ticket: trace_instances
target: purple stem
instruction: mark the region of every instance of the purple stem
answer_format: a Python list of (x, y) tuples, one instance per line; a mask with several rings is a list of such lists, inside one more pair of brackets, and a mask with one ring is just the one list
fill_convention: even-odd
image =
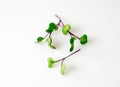
[[(44, 37), (44, 40), (49, 34), (48, 32)], [(39, 42), (34, 42), (37, 43)]]
[(49, 33), (49, 38), (51, 38), (51, 33)]
[(62, 27), (64, 27), (64, 24), (60, 17), (58, 15), (54, 15), (60, 20), (58, 21), (62, 23)]
[[(55, 15), (59, 20), (58, 24), (56, 25), (60, 26), (60, 21), (62, 24), (61, 28), (62, 27), (64, 27), (64, 24), (60, 17), (57, 15)], [(73, 36), (80, 40), (80, 38), (71, 32), (69, 31), (67, 32), (71, 35), (69, 36)]]
[(49, 34), (49, 33), (45, 35), (44, 40)]
[(68, 32), (69, 34), (75, 37), (80, 40), (80, 38), (74, 34), (69, 31)]
[(81, 50), (79, 49), (77, 50), (65, 57), (55, 61), (56, 62), (62, 61), (63, 59), (63, 61), (67, 58), (76, 53)]

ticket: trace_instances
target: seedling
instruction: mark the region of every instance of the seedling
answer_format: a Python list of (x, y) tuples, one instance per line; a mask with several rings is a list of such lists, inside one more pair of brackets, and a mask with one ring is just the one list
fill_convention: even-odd
[(64, 74), (64, 72), (66, 68), (66, 63), (65, 65), (64, 61), (71, 56), (81, 50), (79, 49), (77, 50), (65, 57), (58, 60), (54, 60), (52, 57), (48, 58), (48, 66), (49, 68), (53, 68), (55, 63), (61, 62), (61, 65), (60, 72), (63, 76)]
[[(56, 24), (53, 22), (49, 23), (47, 30), (46, 28), (46, 33), (47, 33), (44, 37), (40, 36), (37, 38), (37, 43), (39, 43), (43, 41), (45, 39), (46, 39), (46, 43), (47, 41), (49, 47), (53, 49), (57, 49), (56, 48), (52, 43), (52, 39), (51, 36), (53, 32), (58, 30), (60, 26), (62, 28), (62, 32), (64, 36), (65, 35), (69, 34), (70, 36), (70, 41), (69, 39), (70, 46), (69, 50), (71, 53), (74, 49), (74, 43), (76, 40), (80, 40), (79, 41), (81, 45), (85, 45), (88, 41), (88, 38), (86, 34), (81, 35), (80, 37), (74, 34), (70, 31), (72, 28), (70, 24), (64, 24), (62, 20), (61, 20), (59, 16), (55, 15), (59, 20), (60, 21)], [(61, 65), (60, 72), (63, 76), (64, 74), (64, 72), (66, 68), (66, 64), (64, 63), (63, 63), (65, 59), (66, 59), (72, 55), (78, 52), (79, 51), (81, 50), (79, 49), (77, 50), (65, 57), (58, 60), (54, 60), (52, 57), (48, 58), (48, 66), (49, 68), (53, 68), (55, 63), (60, 62), (61, 62)]]

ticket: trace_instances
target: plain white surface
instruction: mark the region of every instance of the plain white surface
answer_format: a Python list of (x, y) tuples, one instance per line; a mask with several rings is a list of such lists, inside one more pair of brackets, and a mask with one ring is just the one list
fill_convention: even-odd
[[(0, 0), (0, 87), (120, 87), (120, 28), (120, 0)], [(55, 68), (51, 69), (47, 68), (47, 58), (51, 56), (55, 59), (58, 59), (65, 56), (69, 54), (69, 48), (70, 46), (68, 41), (69, 39), (69, 35), (67, 36), (62, 35), (61, 31), (56, 32), (51, 36), (54, 40), (53, 44), (58, 48), (55, 50), (50, 49), (45, 42), (39, 44), (35, 44), (36, 38), (41, 35), (42, 36), (46, 35), (45, 30), (51, 21), (57, 22), (58, 21), (54, 16), (54, 14), (58, 14), (62, 19), (66, 23), (70, 23), (73, 29), (72, 32), (79, 36), (84, 33), (85, 33), (89, 36), (89, 40), (88, 44), (84, 46), (80, 46), (78, 41), (76, 41), (75, 49), (79, 48), (83, 49), (75, 55), (71, 56), (71, 58), (65, 61), (67, 65), (66, 73), (65, 76), (61, 76), (60, 71), (59, 73), (60, 66), (58, 63)]]

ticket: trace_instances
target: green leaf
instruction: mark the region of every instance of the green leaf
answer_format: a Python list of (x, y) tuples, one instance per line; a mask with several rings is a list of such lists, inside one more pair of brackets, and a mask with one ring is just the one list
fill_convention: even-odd
[(52, 45), (48, 45), (53, 49), (56, 49), (56, 47)]
[(64, 25), (64, 27), (62, 29), (62, 33), (65, 35), (67, 35), (68, 32), (71, 28), (72, 27), (68, 24)]
[(55, 63), (53, 59), (54, 58), (48, 58), (47, 62), (48, 60), (48, 66), (49, 68), (53, 68), (54, 67), (54, 63)]
[(37, 42), (42, 42), (44, 38), (42, 37), (38, 37), (37, 40)]
[(74, 47), (74, 41), (77, 39), (75, 37), (71, 37), (70, 40), (70, 42), (71, 46), (69, 51), (71, 51), (69, 52), (73, 51)]
[(52, 21), (49, 25), (49, 28), (54, 30), (57, 31), (58, 30), (58, 26), (54, 23)]
[(54, 29), (53, 28), (49, 28), (45, 31), (49, 33), (50, 33), (54, 31)]
[(52, 49), (56, 49), (52, 44), (52, 39), (51, 38), (47, 38), (46, 40), (48, 44), (48, 46), (52, 48)]
[(51, 38), (47, 38), (46, 40), (48, 43), (49, 46), (52, 42)]
[(56, 26), (56, 24), (52, 22), (49, 24), (49, 28), (55, 28)]
[(58, 29), (57, 25), (54, 29), (55, 29), (56, 32)]
[(47, 28), (46, 32), (50, 33), (54, 31), (54, 30), (57, 31), (58, 29), (57, 25), (55, 23), (51, 22), (49, 25), (48, 30)]
[(87, 36), (88, 35), (84, 34), (80, 37), (80, 43), (83, 45), (87, 43), (88, 41)]
[(66, 68), (66, 64), (64, 62), (61, 66), (60, 72), (63, 76), (64, 74), (64, 72)]

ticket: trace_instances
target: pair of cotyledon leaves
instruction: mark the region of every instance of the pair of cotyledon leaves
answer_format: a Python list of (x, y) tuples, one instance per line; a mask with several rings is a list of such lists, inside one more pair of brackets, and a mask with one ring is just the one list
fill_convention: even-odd
[[(58, 28), (56, 24), (52, 22), (49, 24), (49, 26), (47, 30), (46, 28), (46, 32), (51, 33), (55, 30), (56, 32), (58, 29)], [(71, 28), (72, 27), (68, 24), (64, 25), (64, 27), (62, 28), (62, 32), (64, 35), (68, 35), (67, 34)], [(87, 43), (88, 39), (87, 41), (87, 36), (88, 35), (84, 34), (79, 38), (81, 39), (79, 39), (81, 44), (83, 45)], [(71, 37), (70, 40), (70, 42), (71, 46), (69, 52), (70, 50), (70, 52), (74, 50), (74, 41), (77, 39), (75, 37)], [(48, 44), (48, 46), (54, 49), (56, 48), (52, 45), (52, 40), (49, 36), (49, 38), (46, 39), (48, 40), (46, 40)], [(37, 40), (37, 42), (41, 42), (45, 39), (42, 37), (38, 37)]]
[[(87, 36), (88, 35), (84, 34), (80, 37), (80, 43), (83, 45), (87, 43)], [(70, 50), (70, 52), (74, 50), (74, 41), (77, 39), (75, 37), (71, 37), (70, 40), (70, 42), (71, 46), (69, 52)]]
[[(47, 34), (48, 33), (52, 33), (55, 29), (56, 32), (58, 29), (58, 28), (55, 23), (51, 22), (49, 25), (48, 29), (46, 29)], [(41, 42), (45, 39), (44, 38), (40, 36), (40, 37), (37, 38), (37, 42)]]
[[(72, 27), (68, 24), (66, 24), (62, 29), (63, 34), (66, 35), (67, 35), (67, 34), (71, 28)], [(81, 39), (79, 39), (81, 44), (83, 45), (87, 43), (87, 36), (88, 35), (84, 34), (79, 38)], [(71, 46), (69, 51), (71, 51), (69, 52), (73, 51), (74, 47), (74, 41), (77, 39), (75, 37), (71, 37), (70, 40), (70, 42)]]
[(54, 62), (53, 58), (48, 58), (48, 66), (49, 68), (53, 68), (54, 66), (55, 60)]
[[(46, 32), (51, 33), (55, 30), (56, 32), (58, 29), (58, 28), (55, 23), (51, 22), (49, 25), (48, 29), (46, 29)], [(47, 42), (49, 47), (53, 48), (51, 49), (56, 49), (52, 44), (52, 39), (50, 37), (46, 39)], [(45, 39), (44, 38), (40, 36), (40, 37), (37, 38), (37, 42), (41, 42)]]
[(49, 26), (47, 30), (46, 28), (46, 32), (51, 33), (55, 30), (56, 32), (58, 30), (58, 26), (56, 26), (56, 24), (52, 22), (49, 24)]
[[(47, 34), (48, 33), (52, 33), (55, 29), (56, 32), (58, 29), (58, 28), (56, 24), (52, 22), (51, 24), (50, 22), (48, 29), (46, 29)], [(62, 27), (62, 32), (64, 35), (68, 35), (67, 34), (71, 28), (71, 27), (68, 23), (67, 25), (64, 25), (63, 29)], [(83, 45), (87, 43), (87, 35), (85, 34), (81, 36), (80, 39), (80, 43)], [(56, 62), (52, 59), (54, 58), (48, 58), (48, 66), (49, 68), (53, 68), (55, 63)], [(70, 40), (71, 47), (70, 48), (70, 52), (73, 51), (74, 47), (74, 42), (76, 39), (76, 37), (71, 37)], [(52, 40), (50, 37), (46, 39), (47, 42), (49, 47), (50, 47), (54, 49), (56, 48), (52, 45)], [(62, 63), (60, 70), (61, 74), (64, 75), (64, 72), (66, 68), (66, 64), (64, 63)], [(37, 42), (41, 42), (45, 39), (44, 38), (40, 36), (40, 37), (37, 38)]]
[[(79, 39), (81, 44), (83, 45), (87, 43), (88, 42), (87, 37), (87, 36), (88, 35), (84, 34), (79, 38), (81, 39)], [(62, 29), (63, 34), (66, 35), (67, 35), (67, 34), (71, 28), (72, 27), (68, 24), (64, 25), (64, 27)], [(73, 36), (70, 40), (70, 44), (72, 42), (73, 43), (76, 38), (74, 37)]]
[[(52, 48), (52, 49), (56, 49), (52, 44), (52, 39), (51, 38), (47, 38), (46, 40), (48, 44), (48, 46)], [(45, 39), (42, 37), (38, 37), (37, 40), (37, 42), (41, 42)]]
[[(53, 68), (55, 63), (56, 62), (52, 59), (54, 58), (48, 58), (48, 66), (49, 68)], [(66, 68), (66, 64), (64, 63), (62, 63), (60, 70), (60, 72), (63, 76), (64, 74), (64, 72)]]

